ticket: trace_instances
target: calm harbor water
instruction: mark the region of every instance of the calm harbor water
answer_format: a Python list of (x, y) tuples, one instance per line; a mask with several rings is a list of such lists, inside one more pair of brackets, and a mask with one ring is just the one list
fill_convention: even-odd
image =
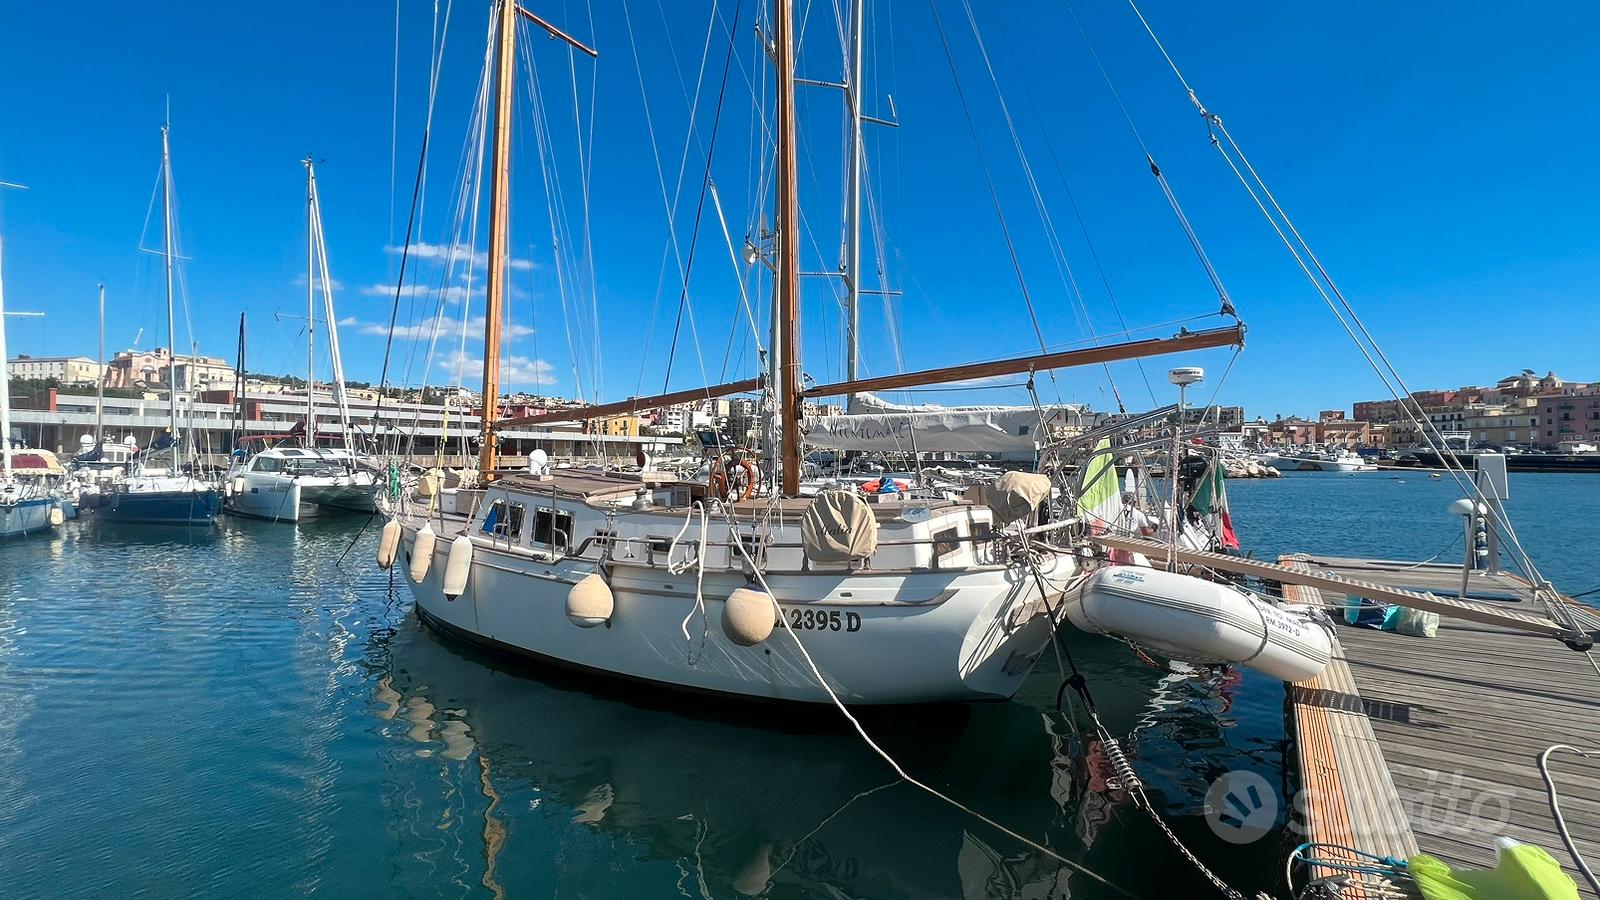
[[(375, 535), (357, 519), (293, 527), (228, 519), (211, 533), (126, 529), (80, 519), (45, 537), (0, 544), (0, 838), (5, 897), (317, 893), (328, 896), (799, 897), (1125, 897), (1065, 869), (904, 785), (830, 716), (726, 706), (526, 669), (443, 641), (416, 622), (407, 588), (371, 563)], [(1015, 701), (923, 715), (872, 715), (866, 724), (911, 772), (1143, 897), (1211, 895), (1127, 799), (1104, 793), (1102, 757), (1069, 718), (1052, 708), (1059, 677), (1049, 656)], [(1200, 815), (1206, 788), (1220, 773), (1244, 767), (1283, 781), (1282, 688), (1251, 674), (1194, 682), (1132, 665), (1121, 646), (1103, 643), (1079, 657), (1111, 730), (1126, 735), (1136, 765), (1183, 839), (1246, 893), (1274, 887), (1283, 852), (1282, 834), (1239, 848), (1214, 838)], [(1424, 558), (1447, 548), (1460, 526), (1444, 512), (1456, 488), (1417, 475), (1300, 473), (1275, 481), (1229, 482), (1240, 536), (1263, 557), (1293, 550)], [(1600, 570), (1573, 550), (1600, 540), (1600, 476), (1514, 475), (1512, 508), (1528, 546), (1560, 586), (1573, 592), (1600, 584)], [(1459, 558), (1459, 540), (1440, 559)]]

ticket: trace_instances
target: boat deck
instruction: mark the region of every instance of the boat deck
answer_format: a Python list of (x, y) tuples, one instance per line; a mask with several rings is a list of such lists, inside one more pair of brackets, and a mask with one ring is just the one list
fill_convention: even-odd
[[(1333, 663), (1318, 679), (1292, 687), (1289, 704), (1301, 772), (1305, 840), (1337, 844), (1403, 858), (1423, 852), (1460, 869), (1493, 867), (1495, 838), (1505, 836), (1544, 847), (1578, 883), (1580, 897), (1597, 898), (1580, 876), (1555, 826), (1536, 759), (1548, 746), (1562, 742), (1588, 748), (1600, 743), (1600, 677), (1586, 656), (1551, 638), (1498, 625), (1445, 616), (1435, 638), (1420, 638), (1341, 624)], [(1297, 555), (1282, 560), (1295, 567), (1408, 590), (1454, 597), (1461, 583), (1460, 567)], [(1568, 826), (1592, 868), (1600, 859), (1600, 761), (1560, 752), (1549, 759)], [(1473, 575), (1468, 593), (1488, 606), (1540, 615), (1530, 584), (1515, 575)], [(1286, 596), (1306, 602), (1343, 603), (1340, 595), (1313, 587), (1285, 586)], [(1376, 897), (1377, 893), (1358, 891), (1341, 896)], [(1335, 874), (1319, 869), (1311, 877)]]

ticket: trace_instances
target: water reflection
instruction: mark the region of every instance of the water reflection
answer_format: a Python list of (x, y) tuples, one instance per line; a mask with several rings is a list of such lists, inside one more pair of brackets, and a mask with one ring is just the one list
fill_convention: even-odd
[[(526, 669), (444, 642), (415, 621), (403, 575), (375, 570), (371, 529), (358, 540), (359, 520), (299, 527), (226, 519), (204, 541), (184, 532), (111, 534), (79, 519), (45, 541), (0, 543), (0, 809), (0, 853), (7, 861), (6, 896), (51, 896), (95, 871), (84, 893), (375, 896), (1002, 897), (1108, 898), (1112, 893), (905, 785), (825, 708), (807, 712), (670, 698), (638, 687)], [(1209, 895), (1125, 796), (1106, 790), (1104, 754), (1071, 717), (1053, 711), (1058, 680), (1050, 656), (1014, 702), (867, 716), (872, 734), (914, 775), (1144, 897)], [(1122, 735), (1152, 794), (1186, 842), (1242, 889), (1269, 888), (1278, 848), (1218, 845), (1197, 817), (1205, 786), (1217, 771), (1249, 766), (1275, 779), (1281, 768), (1282, 689), (1261, 681), (1188, 680), (1130, 665), (1125, 648), (1105, 641), (1074, 649), (1112, 733)]]
[[(561, 883), (580, 885), (599, 872), (645, 876), (619, 861), (669, 864), (681, 874), (673, 881), (684, 896), (977, 897), (1088, 897), (1118, 896), (903, 784), (826, 710), (806, 712), (697, 699), (665, 699), (644, 689), (524, 667), (442, 639), (408, 616), (388, 639), (372, 645), (376, 674), (371, 709), (388, 736), (413, 756), (452, 765), (395, 788), (398, 796), (476, 792), (477, 826), (438, 807), (436, 828), (481, 829), (481, 882), (494, 891), (551, 893)], [(1109, 768), (1095, 742), (1085, 742), (1067, 717), (1023, 702), (955, 709), (927, 721), (926, 713), (869, 715), (869, 729), (913, 773), (1064, 854), (1122, 878), (1142, 871), (1148, 844), (1131, 856), (1128, 839), (1148, 829), (1121, 793), (1105, 790)], [(1215, 692), (1227, 686), (1129, 670), (1118, 650), (1102, 648), (1083, 660), (1107, 717), (1143, 730), (1130, 746), (1136, 756), (1150, 745), (1161, 767), (1151, 778), (1178, 813), (1196, 813), (1214, 762), (1200, 764), (1165, 750), (1167, 743), (1219, 744)], [(546, 869), (528, 863), (551, 843), (553, 828), (562, 864)], [(650, 878), (628, 887), (630, 893), (658, 892)], [(1036, 691), (1052, 692), (1054, 680), (1044, 675)]]

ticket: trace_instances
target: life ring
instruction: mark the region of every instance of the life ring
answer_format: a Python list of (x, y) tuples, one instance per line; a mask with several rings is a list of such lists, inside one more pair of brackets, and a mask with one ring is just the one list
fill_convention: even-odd
[(713, 461), (708, 481), (711, 495), (728, 502), (741, 502), (749, 499), (754, 495), (757, 479), (755, 466), (747, 459), (729, 459)]

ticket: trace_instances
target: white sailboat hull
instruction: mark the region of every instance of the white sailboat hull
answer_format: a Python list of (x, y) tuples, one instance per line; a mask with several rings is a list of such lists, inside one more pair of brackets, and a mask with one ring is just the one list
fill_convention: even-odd
[[(830, 700), (796, 645), (802, 642), (840, 699), (850, 704), (900, 704), (1009, 698), (1018, 688), (1051, 638), (1036, 584), (1002, 568), (901, 574), (817, 573), (768, 576), (789, 628), (777, 627), (764, 642), (745, 648), (728, 639), (720, 625), (723, 599), (747, 581), (738, 573), (705, 573), (705, 618), (696, 609), (694, 572), (672, 575), (660, 566), (612, 564), (609, 580), (616, 604), (608, 624), (583, 629), (567, 618), (566, 599), (572, 584), (595, 571), (596, 562), (571, 559), (548, 562), (497, 549), (491, 541), (477, 539), (464, 594), (448, 599), (443, 586), (451, 541), (441, 536), (423, 581), (411, 584), (418, 611), (428, 623), (455, 636), (550, 663), (687, 690), (762, 699), (822, 703)], [(1043, 575), (1054, 595), (1076, 568), (1069, 555), (1051, 558)], [(398, 569), (408, 569), (418, 523), (407, 523)]]
[(12, 502), (0, 503), (0, 538), (19, 536), (47, 529), (52, 527), (50, 513), (55, 507), (55, 499), (48, 497), (38, 497)]

